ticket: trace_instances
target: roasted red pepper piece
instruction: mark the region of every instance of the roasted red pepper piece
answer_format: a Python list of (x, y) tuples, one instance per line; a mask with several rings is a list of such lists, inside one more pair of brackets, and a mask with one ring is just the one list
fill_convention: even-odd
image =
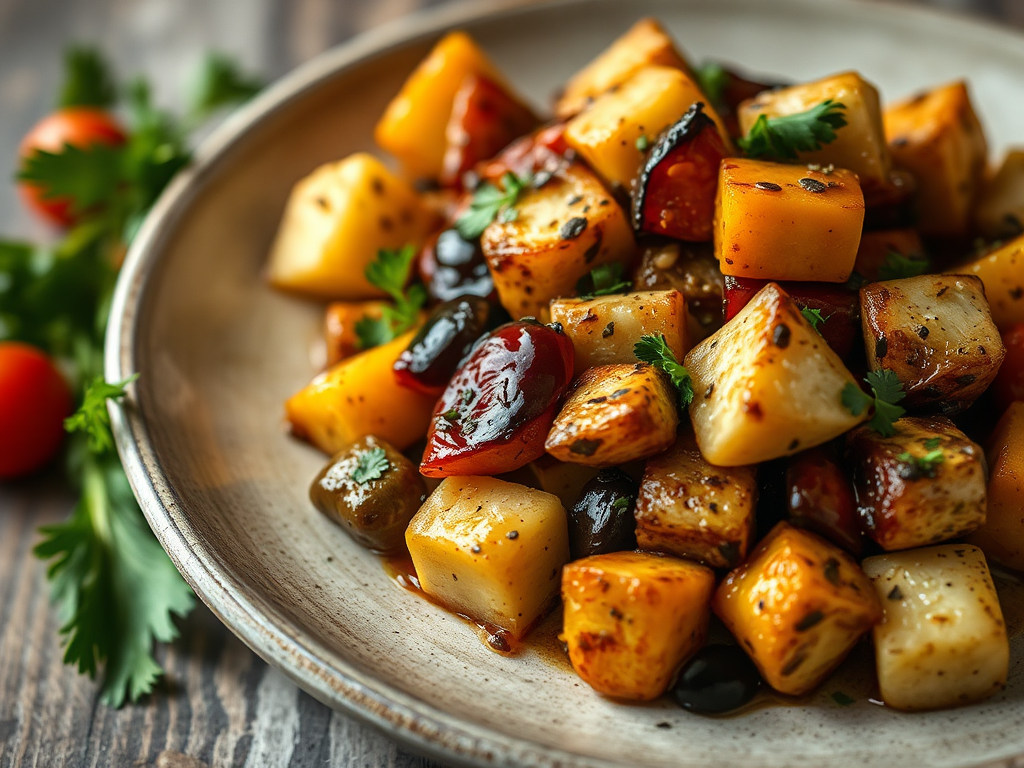
[(787, 469), (788, 514), (791, 523), (819, 534), (854, 555), (860, 555), (863, 549), (863, 538), (852, 483), (827, 448), (815, 448), (790, 457)]
[(570, 161), (574, 153), (565, 140), (564, 133), (565, 123), (553, 123), (542, 127), (527, 136), (523, 136), (510, 144), (492, 159), (479, 164), (475, 170), (481, 180), (497, 183), (509, 171), (519, 177), (542, 174), (553, 174)]
[(701, 242), (711, 240), (720, 162), (729, 154), (715, 124), (703, 111), (703, 104), (698, 102), (677, 122), (660, 136), (648, 154), (633, 192), (632, 211), (634, 230), (664, 235), (687, 241)]
[(523, 320), (501, 326), (477, 346), (455, 374), (435, 408), (420, 469), (423, 475), (433, 477), (460, 475), (493, 475), (515, 470), (543, 455), (545, 439), (572, 378), (575, 353), (570, 340), (560, 331), (533, 321)]

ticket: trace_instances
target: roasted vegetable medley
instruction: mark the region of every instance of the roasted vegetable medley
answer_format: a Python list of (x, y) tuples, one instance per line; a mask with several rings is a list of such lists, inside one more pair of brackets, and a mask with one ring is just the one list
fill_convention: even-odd
[[(567, 81), (546, 117), (525, 101), (464, 32), (443, 37), (391, 101), (375, 130), (377, 145), (397, 161), (392, 167), (363, 152), (315, 170), (292, 191), (270, 258), (269, 279), (280, 290), (328, 301), (325, 326), (328, 367), (285, 404), (292, 432), (331, 456), (309, 494), (317, 508), (371, 551), (412, 558), (413, 582), (429, 599), (481, 625), (492, 648), (509, 653), (561, 602), (563, 643), (575, 672), (601, 695), (639, 702), (670, 695), (688, 710), (714, 714), (741, 707), (763, 686), (797, 697), (817, 688), (856, 644), (873, 642), (880, 698), (896, 710), (925, 710), (973, 703), (1005, 688), (1009, 662), (1009, 637), (989, 566), (1024, 571), (1024, 152), (1013, 152), (991, 173), (984, 134), (964, 82), (937, 85), (885, 107), (876, 88), (854, 71), (796, 85), (761, 79), (714, 62), (695, 67), (656, 21), (644, 18)], [(706, 645), (711, 621), (735, 642)]]

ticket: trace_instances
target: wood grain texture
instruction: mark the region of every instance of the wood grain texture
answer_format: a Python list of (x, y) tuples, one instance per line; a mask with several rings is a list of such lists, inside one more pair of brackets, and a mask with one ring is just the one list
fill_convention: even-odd
[[(183, 624), (181, 639), (158, 650), (157, 659), (169, 673), (156, 692), (141, 702), (114, 712), (98, 703), (97, 686), (62, 663), (57, 616), (49, 605), (43, 567), (30, 555), (38, 526), (66, 518), (75, 500), (55, 470), (29, 481), (0, 486), (0, 766), (157, 766), (161, 768), (198, 768), (202, 766), (358, 766), (362, 768), (412, 768), (438, 765), (402, 751), (392, 740), (318, 703), (256, 657), (202, 606)], [(122, 73), (144, 72), (155, 81), (157, 98), (164, 104), (180, 104), (191, 72), (202, 50), (224, 50), (270, 79), (357, 32), (435, 1), (421, 0), (0, 0), (0, 178), (10, 178), (18, 138), (49, 108), (60, 76), (59, 51), (70, 40), (96, 41), (110, 53)], [(975, 11), (1024, 26), (1024, 4), (1017, 0), (904, 0), (908, 3)], [(38, 238), (46, 234), (21, 211), (11, 186), (0, 184), (0, 232)]]

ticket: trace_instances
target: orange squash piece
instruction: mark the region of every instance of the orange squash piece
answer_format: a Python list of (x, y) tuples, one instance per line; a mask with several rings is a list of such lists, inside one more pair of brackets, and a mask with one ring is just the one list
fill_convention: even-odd
[(988, 459), (991, 470), (987, 492), (987, 512), (985, 524), (967, 538), (969, 542), (981, 548), (988, 557), (1014, 569), (1024, 571), (1024, 401), (1011, 404), (1000, 420), (989, 443)]

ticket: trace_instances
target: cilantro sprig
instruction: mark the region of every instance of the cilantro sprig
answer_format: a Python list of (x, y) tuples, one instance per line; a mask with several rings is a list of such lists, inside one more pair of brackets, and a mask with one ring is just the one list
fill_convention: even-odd
[(804, 112), (770, 118), (761, 113), (747, 135), (736, 142), (747, 157), (783, 160), (797, 160), (800, 152), (808, 152), (816, 150), (836, 140), (836, 131), (848, 124), (844, 115), (845, 105), (828, 99)]
[(373, 480), (381, 478), (386, 471), (391, 468), (390, 462), (387, 458), (385, 450), (379, 446), (360, 454), (357, 464), (351, 475), (353, 481), (360, 484), (364, 484)]
[(895, 251), (889, 251), (884, 262), (880, 267), (878, 273), (879, 280), (884, 281), (901, 279), (919, 276), (928, 273), (931, 268), (929, 260), (921, 257), (911, 257), (905, 256)]
[(356, 323), (355, 329), (360, 349), (367, 349), (384, 344), (396, 338), (414, 326), (427, 297), (424, 287), (418, 284), (405, 288), (411, 277), (416, 250), (413, 246), (408, 245), (399, 250), (382, 249), (378, 252), (377, 259), (366, 267), (365, 276), (370, 283), (386, 292), (395, 301), (394, 305), (384, 307), (380, 317), (365, 315)]
[(875, 372), (869, 372), (864, 379), (872, 391), (872, 395), (867, 394), (855, 384), (849, 382), (843, 389), (841, 395), (842, 404), (855, 416), (859, 416), (868, 409), (874, 409), (867, 426), (886, 437), (894, 435), (896, 431), (894, 423), (906, 413), (905, 409), (897, 404), (906, 396), (901, 383), (894, 371), (885, 368)]
[(517, 176), (511, 172), (506, 172), (501, 179), (501, 189), (490, 182), (484, 182), (475, 190), (468, 210), (460, 216), (456, 222), (456, 227), (462, 239), (473, 240), (480, 237), (484, 231), (496, 218), (505, 223), (515, 220), (518, 216), (518, 212), (514, 207), (521, 193), (534, 183), (531, 175)]
[(634, 347), (634, 354), (640, 361), (649, 363), (668, 374), (673, 385), (678, 390), (681, 406), (686, 407), (691, 403), (693, 398), (692, 380), (689, 373), (685, 367), (679, 363), (672, 351), (668, 346), (664, 335), (642, 335)]
[(577, 282), (576, 289), (579, 299), (591, 299), (595, 297), (627, 292), (631, 287), (631, 282), (623, 279), (625, 268), (623, 264), (616, 262), (612, 262), (595, 268)]
[(828, 320), (829, 318), (823, 316), (820, 309), (813, 309), (808, 307), (804, 307), (800, 310), (802, 315), (812, 327), (815, 330), (820, 334), (821, 332), (819, 326)]

